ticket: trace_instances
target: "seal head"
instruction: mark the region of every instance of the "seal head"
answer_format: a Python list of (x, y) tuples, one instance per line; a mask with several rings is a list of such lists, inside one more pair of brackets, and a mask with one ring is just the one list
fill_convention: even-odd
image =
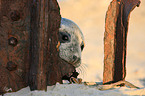
[(59, 30), (59, 39), (60, 43), (59, 50), (59, 56), (64, 60), (72, 64), (75, 68), (80, 66), (81, 62), (81, 53), (84, 47), (84, 38), (82, 33), (79, 27), (72, 21), (68, 19), (64, 18), (61, 19), (61, 24)]

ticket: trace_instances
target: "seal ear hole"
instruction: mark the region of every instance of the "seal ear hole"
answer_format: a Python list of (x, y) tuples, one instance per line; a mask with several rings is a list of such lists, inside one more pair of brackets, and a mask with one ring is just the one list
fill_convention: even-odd
[(59, 39), (61, 43), (64, 43), (72, 41), (71, 40), (71, 35), (69, 33), (63, 32), (59, 32)]

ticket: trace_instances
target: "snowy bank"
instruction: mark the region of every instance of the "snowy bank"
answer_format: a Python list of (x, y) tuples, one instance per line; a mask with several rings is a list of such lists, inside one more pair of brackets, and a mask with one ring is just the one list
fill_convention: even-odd
[(76, 84), (57, 84), (55, 85), (50, 87), (49, 85), (47, 92), (43, 91), (30, 91), (30, 88), (28, 87), (21, 90), (17, 92), (12, 93), (8, 93), (3, 96), (122, 96), (137, 95), (141, 95), (139, 96), (145, 95), (145, 88), (140, 89), (136, 89), (132, 88), (122, 87), (120, 89), (120, 87), (109, 90), (102, 91), (98, 90), (94, 87), (90, 87), (80, 84), (82, 85)]

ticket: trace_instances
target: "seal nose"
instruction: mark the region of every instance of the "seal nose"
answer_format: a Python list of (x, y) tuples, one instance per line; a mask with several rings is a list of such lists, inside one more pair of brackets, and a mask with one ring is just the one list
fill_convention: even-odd
[(73, 62), (74, 64), (78, 64), (81, 63), (81, 59), (78, 57), (74, 55), (73, 58)]
[(75, 61), (77, 58), (77, 56), (74, 55), (73, 58)]

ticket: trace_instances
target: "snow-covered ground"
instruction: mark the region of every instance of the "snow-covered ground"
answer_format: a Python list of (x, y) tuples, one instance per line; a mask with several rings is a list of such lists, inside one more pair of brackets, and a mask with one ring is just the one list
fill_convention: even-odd
[(23, 89), (15, 93), (10, 93), (12, 94), (7, 93), (7, 94), (3, 96), (122, 96), (137, 95), (141, 95), (139, 96), (145, 95), (145, 89), (134, 89), (124, 88), (126, 87), (122, 88), (118, 88), (110, 90), (102, 91), (97, 90), (96, 88), (92, 88), (84, 85), (73, 84), (69, 85), (65, 84), (61, 85), (63, 84), (57, 84), (54, 86), (48, 87), (48, 88), (47, 92), (41, 91), (30, 91), (29, 87)]
[[(50, 87), (48, 87), (48, 91), (46, 92), (42, 91), (38, 91), (30, 92), (30, 91), (29, 87), (23, 89), (18, 92), (11, 94), (3, 95), (6, 96), (119, 96), (136, 95), (145, 96), (145, 42), (145, 1), (143, 0), (142, 1), (140, 7), (136, 8), (135, 9), (131, 14), (128, 36), (127, 57), (127, 75), (126, 80), (132, 83), (137, 86), (141, 87), (141, 89), (134, 89), (126, 88), (126, 87), (111, 89), (113, 90), (100, 91), (95, 88), (91, 88), (87, 86), (81, 85), (71, 84), (73, 85), (64, 84), (62, 85), (58, 84), (54, 86)], [(82, 74), (78, 77), (82, 77), (83, 81), (92, 82), (102, 82), (103, 76), (103, 39), (105, 28), (105, 15), (109, 4), (110, 4), (111, 0), (59, 0), (59, 3), (61, 11), (61, 16), (72, 20), (77, 23), (80, 27), (83, 33), (84, 33), (86, 45), (82, 55), (82, 65), (78, 70), (78, 72), (81, 68), (81, 72)]]

